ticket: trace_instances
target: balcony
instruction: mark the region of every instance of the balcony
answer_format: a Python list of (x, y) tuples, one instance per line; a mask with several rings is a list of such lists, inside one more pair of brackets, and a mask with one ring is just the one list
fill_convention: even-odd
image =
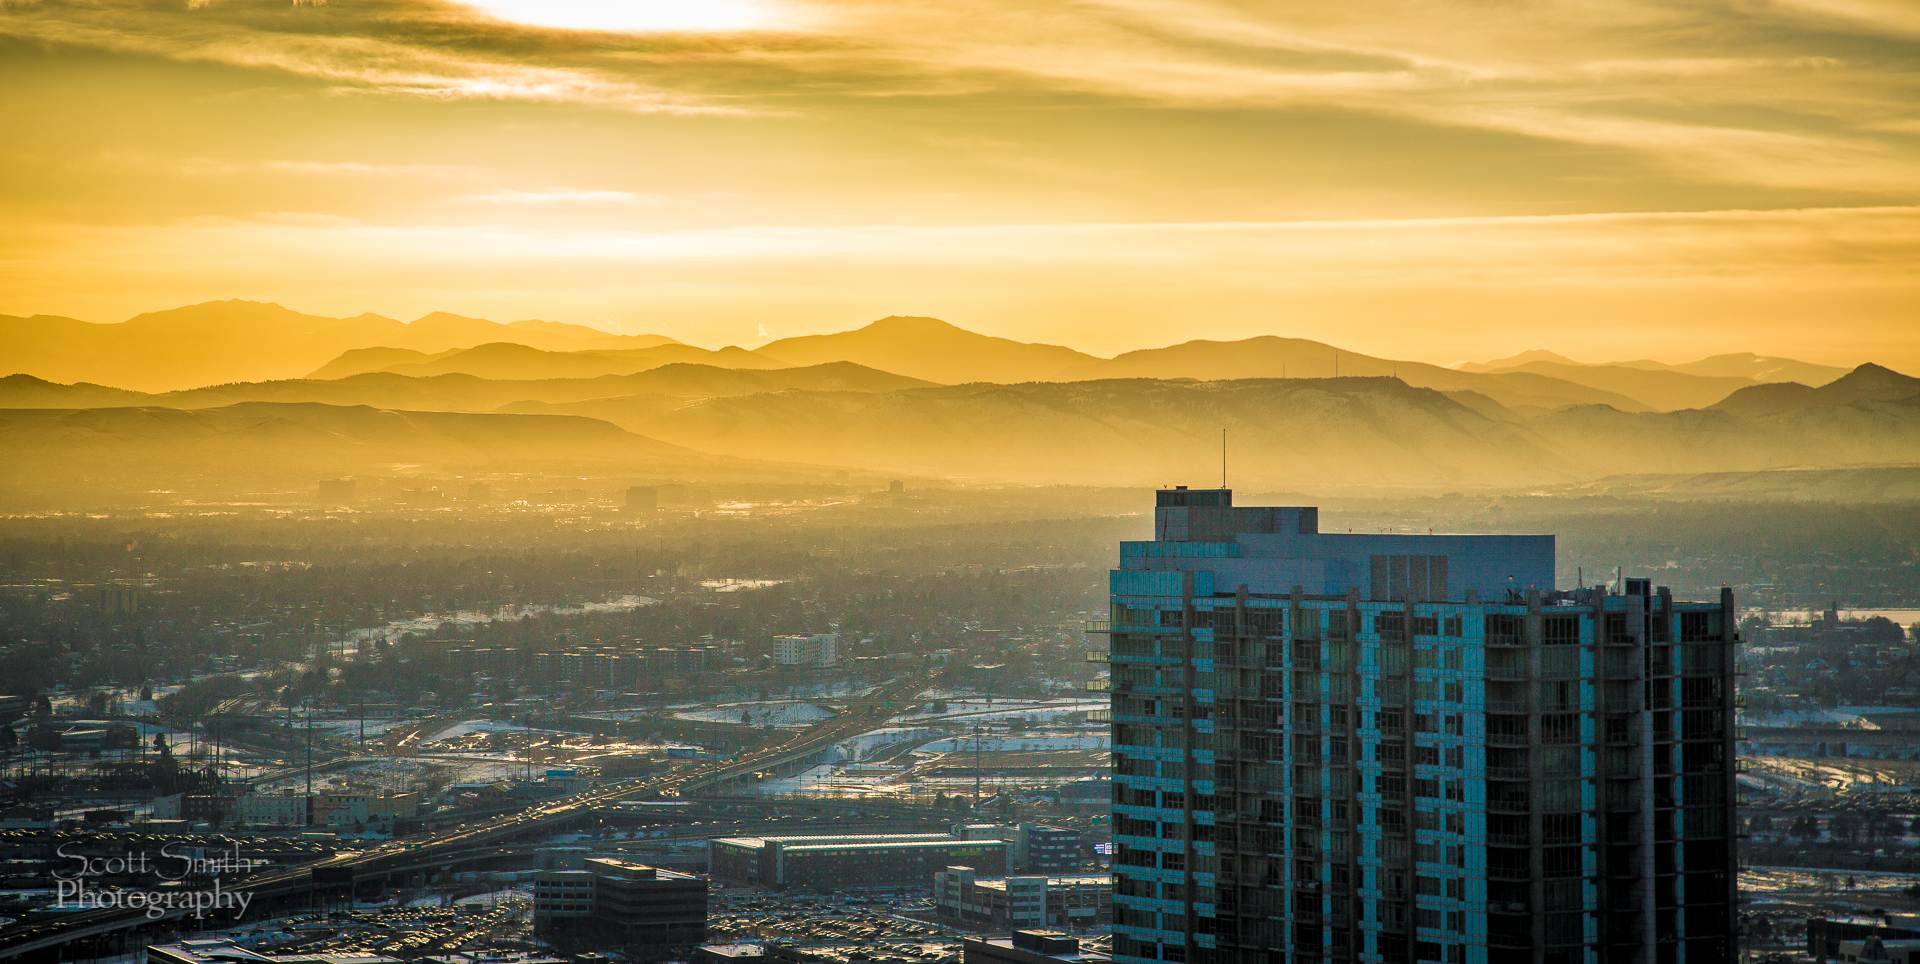
[(1110, 655), (1107, 651), (1102, 650), (1100, 651), (1087, 651), (1085, 655), (1086, 662), (1091, 663), (1108, 663)]
[(1498, 730), (1489, 729), (1485, 738), (1487, 746), (1504, 747), (1528, 747), (1533, 743), (1528, 731)]
[(1111, 691), (1112, 687), (1112, 679), (1103, 677), (1088, 681), (1086, 685), (1086, 691), (1092, 693), (1102, 693)]
[(1091, 619), (1086, 621), (1084, 632), (1090, 635), (1104, 635), (1112, 632), (1112, 619)]
[(1504, 792), (1489, 792), (1486, 808), (1489, 813), (1523, 814), (1531, 812), (1531, 800), (1529, 794), (1518, 786)]

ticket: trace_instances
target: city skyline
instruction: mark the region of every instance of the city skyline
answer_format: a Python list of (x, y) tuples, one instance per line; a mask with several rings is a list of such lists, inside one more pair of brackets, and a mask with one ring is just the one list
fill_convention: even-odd
[(1734, 350), (1916, 368), (1911, 263), (1920, 251), (1913, 16), (1898, 3), (1798, 3), (1686, 9), (1621, 2), (1500, 11), (1379, 5), (1331, 12), (1225, 3), (1111, 2), (1040, 13), (992, 1), (924, 6), (748, 0), (699, 7), (385, 1), (330, 5), (14, 3), (0, 10), (9, 127), (27, 134), (0, 153), (6, 205), (0, 312), (117, 320), (151, 308), (240, 296), (317, 312), (541, 317), (711, 344), (750, 344), (900, 314), (935, 315), (987, 333), (1108, 353), (1195, 338), (1282, 334), (1449, 364), (1547, 346), (1587, 360), (1699, 357)]

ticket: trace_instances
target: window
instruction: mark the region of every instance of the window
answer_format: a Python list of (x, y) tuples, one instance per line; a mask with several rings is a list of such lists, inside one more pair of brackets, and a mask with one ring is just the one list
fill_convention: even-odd
[(1523, 617), (1517, 615), (1495, 614), (1485, 617), (1485, 636), (1488, 645), (1505, 646), (1516, 646), (1521, 644), (1523, 637)]
[(1543, 619), (1543, 641), (1545, 645), (1553, 646), (1560, 645), (1575, 645), (1579, 643), (1579, 630), (1580, 618), (1576, 615), (1549, 615)]

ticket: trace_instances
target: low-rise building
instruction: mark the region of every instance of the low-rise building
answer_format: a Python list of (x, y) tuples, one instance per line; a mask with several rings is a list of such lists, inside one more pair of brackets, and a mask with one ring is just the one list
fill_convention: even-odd
[(721, 838), (710, 841), (710, 865), (714, 878), (728, 882), (766, 886), (823, 889), (848, 886), (922, 884), (937, 870), (960, 863), (1000, 876), (1010, 868), (1011, 844), (1001, 839), (969, 839), (955, 834), (921, 833), (913, 834), (838, 835)]
[(706, 945), (696, 948), (691, 958), (691, 964), (756, 964), (767, 960), (765, 945), (740, 943)]
[(390, 824), (395, 820), (412, 818), (418, 813), (419, 797), (414, 793), (376, 794), (353, 792), (317, 793), (312, 800), (312, 818), (315, 825), (337, 828), (363, 827), (372, 824)]
[(630, 946), (654, 946), (696, 943), (705, 937), (708, 888), (706, 879), (612, 857), (587, 858), (580, 869), (548, 869), (535, 874), (534, 919), (536, 930), (556, 940), (604, 939)]
[(1022, 823), (1015, 841), (1015, 864), (1022, 870), (1044, 873), (1068, 873), (1082, 866), (1082, 834), (1076, 829), (1032, 823)]
[(182, 941), (146, 947), (145, 964), (234, 964), (239, 961), (254, 964), (402, 964), (399, 958), (373, 954), (342, 953), (334, 954), (276, 954), (251, 951), (223, 937)]
[(244, 826), (289, 828), (307, 825), (309, 817), (309, 798), (302, 794), (285, 793), (271, 794), (254, 793), (237, 798), (234, 808), (234, 822)]
[(981, 877), (969, 866), (950, 866), (934, 875), (934, 896), (937, 913), (952, 921), (995, 930), (1048, 927), (1084, 928), (1111, 920), (1111, 874)]
[(1920, 914), (1876, 915), (1836, 915), (1810, 918), (1807, 922), (1807, 954), (1817, 961), (1831, 961), (1841, 958), (1844, 944), (1863, 942), (1869, 938), (1877, 938), (1884, 942), (1920, 939)]
[(773, 642), (773, 656), (775, 663), (782, 666), (815, 668), (824, 668), (836, 665), (839, 661), (838, 644), (838, 635), (834, 633), (775, 636)]
[(1107, 954), (1081, 949), (1079, 939), (1055, 932), (1040, 930), (1018, 930), (1008, 937), (983, 938), (969, 937), (963, 939), (963, 964), (1097, 964), (1103, 964), (1111, 959)]
[(1859, 941), (1846, 941), (1841, 943), (1837, 960), (1846, 964), (1920, 964), (1920, 940), (1883, 940), (1877, 937), (1870, 937)]

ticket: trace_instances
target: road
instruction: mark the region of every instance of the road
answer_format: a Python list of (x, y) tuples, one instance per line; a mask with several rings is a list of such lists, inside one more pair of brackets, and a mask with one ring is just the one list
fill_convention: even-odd
[[(257, 900), (309, 891), (316, 870), (349, 870), (366, 875), (400, 874), (445, 866), (448, 855), (481, 850), (509, 839), (558, 826), (606, 804), (626, 799), (690, 797), (700, 791), (811, 754), (883, 724), (913, 696), (936, 685), (942, 673), (931, 673), (894, 680), (848, 706), (847, 711), (734, 760), (702, 764), (652, 777), (619, 782), (461, 827), (416, 838), (388, 842), (367, 851), (346, 853), (305, 865), (251, 876), (222, 887), (251, 892)], [(145, 911), (110, 908), (70, 913), (59, 918), (0, 929), (0, 960), (36, 955), (75, 941), (156, 923)], [(183, 916), (183, 910), (164, 913), (162, 920)]]

